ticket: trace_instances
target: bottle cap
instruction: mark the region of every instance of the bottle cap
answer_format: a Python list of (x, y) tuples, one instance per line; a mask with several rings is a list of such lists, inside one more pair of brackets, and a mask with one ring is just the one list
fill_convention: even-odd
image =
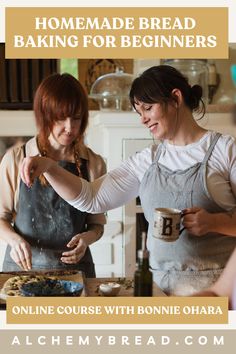
[(146, 248), (145, 250), (138, 250), (138, 258), (140, 259), (144, 259), (149, 258), (149, 252)]

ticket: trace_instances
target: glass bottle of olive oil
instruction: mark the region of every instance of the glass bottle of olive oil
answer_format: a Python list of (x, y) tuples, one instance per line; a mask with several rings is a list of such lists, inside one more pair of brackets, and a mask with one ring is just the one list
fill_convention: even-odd
[(152, 273), (149, 268), (149, 252), (146, 248), (145, 244), (146, 240), (146, 233), (142, 233), (142, 249), (138, 251), (138, 267), (134, 275), (134, 296), (152, 296), (152, 290), (153, 282)]

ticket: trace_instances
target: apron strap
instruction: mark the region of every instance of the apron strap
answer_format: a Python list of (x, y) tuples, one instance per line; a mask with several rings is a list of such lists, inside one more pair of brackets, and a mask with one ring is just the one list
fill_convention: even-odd
[(159, 159), (162, 151), (163, 143), (160, 143), (157, 148), (156, 154), (154, 158), (153, 162), (158, 162)]
[(22, 146), (24, 158), (26, 157), (26, 144), (25, 144)]
[(217, 133), (213, 139), (208, 149), (202, 162), (202, 164), (206, 164), (209, 158), (210, 157), (213, 150), (218, 140), (222, 134), (221, 133)]
[(82, 158), (80, 158), (81, 162), (80, 171), (81, 169), (81, 174), (82, 178), (88, 181), (90, 181), (88, 167), (87, 160)]
[[(216, 144), (218, 140), (222, 134), (221, 133), (217, 133), (213, 139), (208, 149), (202, 162), (202, 164), (206, 164)], [(163, 143), (160, 143), (158, 146), (156, 154), (154, 160), (154, 162), (158, 162), (159, 159), (162, 151)]]

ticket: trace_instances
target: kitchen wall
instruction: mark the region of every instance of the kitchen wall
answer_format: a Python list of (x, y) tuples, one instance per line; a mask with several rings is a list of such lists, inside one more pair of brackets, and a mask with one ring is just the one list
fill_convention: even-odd
[[(232, 64), (236, 64), (236, 44), (230, 44), (229, 49), (229, 59), (219, 59), (213, 60), (216, 66), (217, 73), (219, 74), (219, 86), (213, 98), (212, 104), (230, 104), (235, 100), (236, 90), (233, 85), (230, 73), (230, 67)], [(134, 62), (134, 75), (136, 76), (151, 66), (159, 65), (161, 60), (159, 59), (135, 59)]]

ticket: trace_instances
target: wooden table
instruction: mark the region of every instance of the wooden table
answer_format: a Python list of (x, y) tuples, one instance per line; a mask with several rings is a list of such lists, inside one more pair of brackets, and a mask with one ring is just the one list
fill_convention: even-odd
[[(99, 292), (99, 285), (103, 283), (113, 282), (117, 282), (121, 284), (121, 289), (118, 296), (123, 297), (133, 297), (133, 285), (132, 278), (89, 278), (85, 279), (85, 278), (81, 276), (81, 272), (77, 272), (79, 273), (74, 275), (74, 279), (72, 275), (60, 275), (60, 278), (71, 280), (84, 282), (85, 288), (84, 286), (84, 291), (83, 296), (103, 296)], [(2, 287), (6, 280), (11, 277), (17, 275), (26, 275), (30, 273), (36, 274), (33, 272), (24, 272), (6, 273), (0, 272), (0, 290)], [(153, 296), (166, 296), (164, 292), (153, 282)], [(5, 300), (0, 299), (0, 308), (5, 309)], [(37, 272), (37, 274), (43, 274), (48, 271), (43, 271), (41, 272)], [(54, 272), (50, 271), (50, 275), (54, 275)]]
[[(133, 287), (129, 285), (131, 285), (132, 278), (87, 278), (85, 281), (87, 296), (101, 296), (99, 293), (99, 285), (103, 283), (113, 282), (117, 282), (121, 284), (121, 289), (118, 295), (120, 297), (132, 297), (133, 295)], [(153, 285), (153, 296), (166, 296), (166, 295), (154, 282)]]

